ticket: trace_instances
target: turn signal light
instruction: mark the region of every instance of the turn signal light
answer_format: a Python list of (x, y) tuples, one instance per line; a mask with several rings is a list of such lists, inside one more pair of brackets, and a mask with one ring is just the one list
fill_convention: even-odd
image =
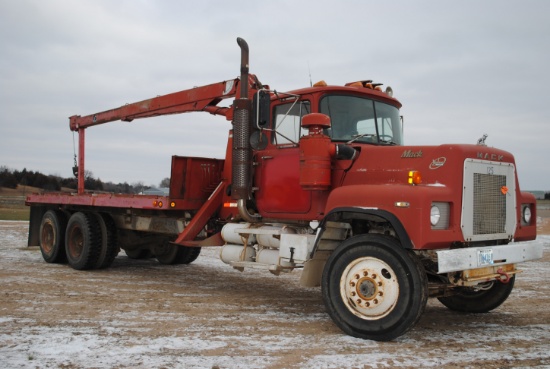
[(421, 183), (422, 182), (421, 173), (418, 171), (409, 171), (408, 179), (408, 183), (412, 185), (417, 185)]

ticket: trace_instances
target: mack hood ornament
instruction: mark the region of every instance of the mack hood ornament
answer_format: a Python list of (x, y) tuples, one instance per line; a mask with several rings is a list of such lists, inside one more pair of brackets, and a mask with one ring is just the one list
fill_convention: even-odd
[(478, 138), (477, 145), (479, 145), (486, 146), (485, 141), (488, 136), (488, 134), (484, 134), (479, 140)]

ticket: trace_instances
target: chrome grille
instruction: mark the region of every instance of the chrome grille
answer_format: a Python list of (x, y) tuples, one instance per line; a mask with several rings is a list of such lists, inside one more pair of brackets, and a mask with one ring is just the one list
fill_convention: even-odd
[(506, 176), (502, 175), (491, 175), (478, 173), (474, 173), (473, 184), (474, 205), (473, 222), (473, 234), (475, 235), (504, 233), (506, 222), (506, 202), (507, 196), (503, 195), (501, 189), (506, 186)]
[(466, 159), (464, 163), (463, 194), (462, 204), (461, 225), (462, 231), (465, 241), (470, 242), (474, 241), (509, 240), (513, 238), (517, 223), (516, 214), (516, 191), (515, 168), (514, 164), (510, 163), (471, 159)]

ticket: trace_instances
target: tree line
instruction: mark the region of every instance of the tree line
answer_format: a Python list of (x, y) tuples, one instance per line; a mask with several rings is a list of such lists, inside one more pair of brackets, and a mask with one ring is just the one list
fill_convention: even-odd
[[(45, 175), (37, 171), (29, 171), (25, 168), (21, 171), (9, 169), (7, 166), (0, 166), (0, 187), (3, 187), (15, 189), (19, 185), (29, 186), (39, 188), (45, 191), (59, 191), (62, 187), (77, 190), (77, 180), (75, 177), (65, 178), (53, 175)], [(102, 182), (99, 178), (94, 178), (93, 173), (89, 171), (85, 171), (85, 186), (86, 190), (101, 191), (126, 194), (139, 193), (145, 190), (151, 189), (153, 187), (144, 185), (142, 181), (131, 184), (125, 183)], [(170, 178), (165, 178), (160, 182), (159, 187), (169, 187), (170, 182)], [(545, 192), (544, 199), (550, 200), (550, 192)]]
[[(9, 169), (7, 166), (0, 166), (0, 187), (16, 189), (18, 185), (35, 187), (47, 191), (60, 191), (62, 187), (76, 190), (78, 185), (76, 177), (62, 178), (64, 177), (53, 175), (46, 175), (37, 171), (27, 170), (25, 167), (22, 171)], [(138, 193), (152, 187), (144, 185), (141, 181), (130, 185), (126, 182), (122, 183), (104, 182), (98, 178), (94, 178), (93, 173), (89, 171), (85, 171), (85, 190), (102, 191), (127, 194)], [(166, 182), (165, 178), (161, 184)]]

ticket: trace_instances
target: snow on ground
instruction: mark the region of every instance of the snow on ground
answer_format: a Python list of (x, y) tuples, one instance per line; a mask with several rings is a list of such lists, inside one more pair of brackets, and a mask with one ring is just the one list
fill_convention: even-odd
[[(274, 277), (263, 271), (252, 270), (238, 273), (219, 261), (216, 249), (205, 250), (193, 265), (196, 275), (185, 274), (185, 280), (158, 278), (165, 273), (179, 275), (178, 267), (161, 266), (152, 261), (135, 265), (125, 264), (100, 273), (73, 272), (68, 266), (45, 264), (38, 249), (26, 247), (28, 223), (0, 221), (0, 340), (0, 367), (5, 368), (277, 368), (520, 368), (528, 367), (550, 368), (550, 305), (549, 270), (550, 236), (541, 236), (534, 242), (544, 245), (545, 259), (524, 264), (511, 297), (502, 307), (491, 313), (478, 315), (453, 313), (431, 300), (421, 321), (411, 332), (393, 342), (383, 343), (352, 338), (341, 333), (326, 315), (317, 289), (302, 290), (297, 284), (297, 275)], [(258, 304), (237, 300), (218, 301), (217, 313), (205, 319), (200, 310), (209, 308), (218, 291), (230, 290), (235, 282), (243, 284), (249, 291), (251, 300), (257, 296)], [(55, 280), (66, 291), (58, 297), (31, 288), (49, 279)], [(96, 315), (85, 317), (72, 310), (89, 308), (78, 304), (78, 299), (104, 301), (95, 308)], [(118, 296), (143, 295), (133, 304), (117, 301)], [(269, 292), (290, 296), (288, 301), (269, 300)], [(75, 283), (91, 284), (89, 289), (70, 289), (72, 277)], [(176, 310), (177, 301), (191, 301), (184, 310)], [(268, 278), (282, 278), (283, 283), (271, 285)], [(43, 317), (56, 311), (63, 311), (63, 316)], [(112, 283), (113, 278), (120, 278), (120, 282)], [(41, 300), (48, 295), (47, 305)], [(265, 289), (256, 285), (267, 283)], [(107, 303), (112, 293), (112, 304)]]

